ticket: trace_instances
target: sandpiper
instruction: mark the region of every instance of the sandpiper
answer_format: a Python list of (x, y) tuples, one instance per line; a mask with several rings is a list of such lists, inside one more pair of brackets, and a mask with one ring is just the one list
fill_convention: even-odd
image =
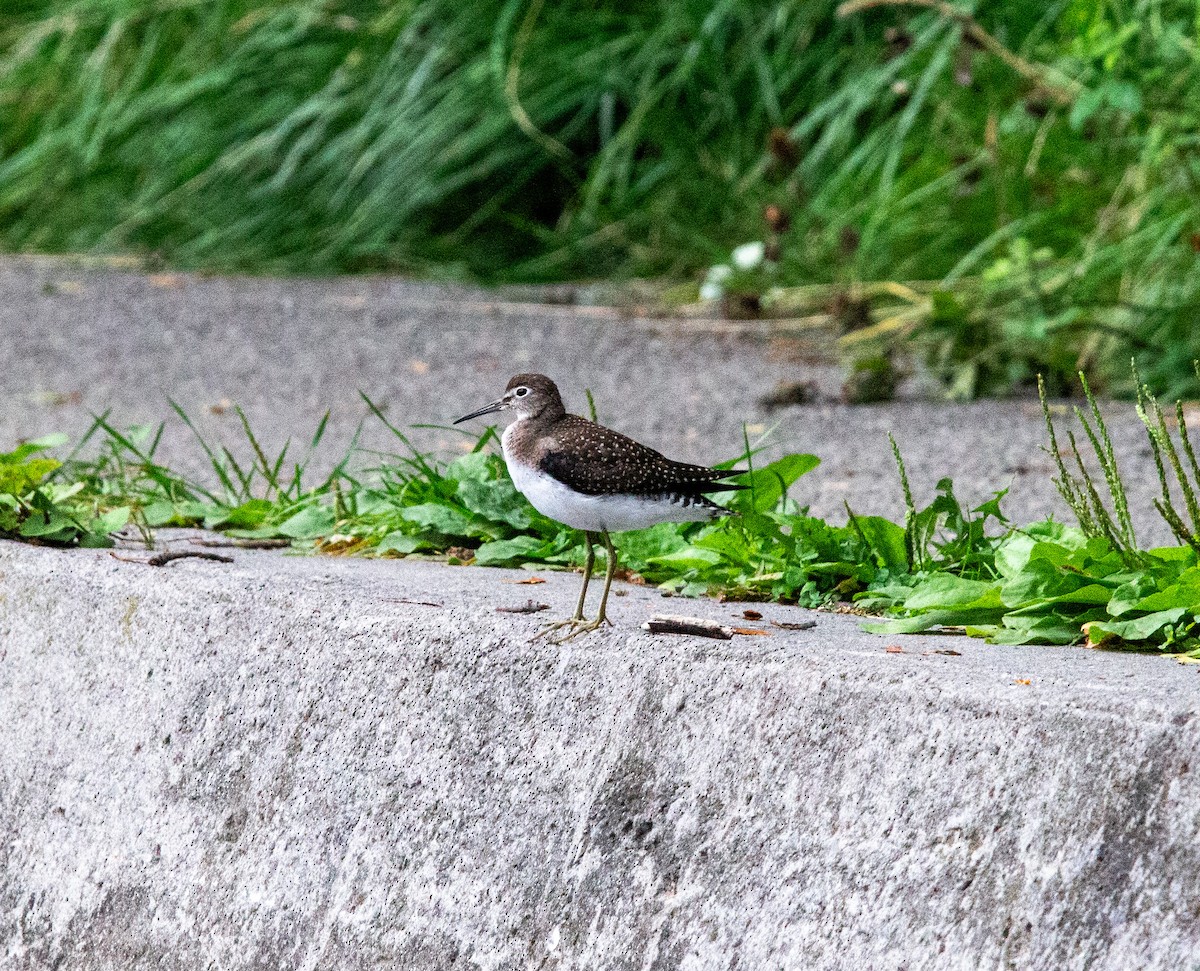
[[(705, 521), (730, 514), (704, 494), (746, 488), (724, 481), (746, 471), (715, 469), (672, 461), (650, 448), (589, 420), (566, 412), (556, 384), (545, 375), (529, 373), (513, 376), (501, 398), (456, 420), (455, 424), (490, 413), (512, 411), (516, 417), (501, 436), (503, 454), (513, 482), (537, 510), (552, 519), (584, 532), (587, 549), (582, 590), (573, 617), (548, 626), (544, 634), (569, 626), (568, 638), (597, 628), (607, 621), (606, 604), (618, 559), (609, 533), (639, 529), (663, 522)], [(602, 538), (608, 555), (604, 589), (596, 619), (586, 622), (583, 612), (594, 559), (596, 533)]]

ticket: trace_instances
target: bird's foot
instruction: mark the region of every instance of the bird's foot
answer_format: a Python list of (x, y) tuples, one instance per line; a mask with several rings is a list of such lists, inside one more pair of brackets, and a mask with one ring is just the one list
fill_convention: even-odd
[(612, 622), (605, 615), (591, 620), (587, 620), (581, 617), (575, 617), (543, 625), (542, 629), (529, 641), (533, 643), (544, 638), (551, 644), (562, 644), (578, 636), (595, 631), (605, 624), (612, 626)]

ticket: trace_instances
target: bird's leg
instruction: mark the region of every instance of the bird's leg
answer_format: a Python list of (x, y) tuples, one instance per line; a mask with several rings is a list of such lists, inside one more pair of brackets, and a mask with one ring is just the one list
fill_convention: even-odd
[(588, 587), (594, 564), (594, 535), (589, 531), (585, 531), (585, 541), (587, 550), (584, 568), (584, 579), (577, 607), (572, 619), (576, 621), (582, 621)]
[(532, 640), (536, 640), (568, 627), (573, 631), (585, 623), (583, 616), (587, 592), (594, 565), (595, 555), (594, 551), (595, 535), (589, 531), (585, 531), (586, 556), (585, 561), (583, 582), (575, 613), (571, 618), (561, 621), (546, 624)]
[(607, 557), (607, 567), (604, 587), (598, 614), (596, 620), (596, 626), (607, 622), (611, 627), (612, 623), (607, 617), (606, 612), (607, 601), (617, 565), (617, 554), (608, 531), (604, 530), (601, 534), (606, 547)]
[(606, 605), (617, 563), (617, 554), (608, 531), (603, 529), (601, 533), (606, 549), (607, 565), (604, 588), (598, 614), (594, 620), (588, 621), (574, 621), (566, 622), (572, 626), (571, 631), (554, 643), (562, 643), (579, 635), (597, 630), (604, 624), (612, 625), (606, 614)]

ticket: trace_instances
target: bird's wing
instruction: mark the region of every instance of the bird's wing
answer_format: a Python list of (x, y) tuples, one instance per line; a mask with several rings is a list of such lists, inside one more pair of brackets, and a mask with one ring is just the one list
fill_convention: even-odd
[(638, 495), (657, 495), (668, 494), (698, 496), (705, 493), (741, 489), (746, 487), (720, 481), (741, 474), (745, 470), (721, 470), (672, 461), (658, 452), (623, 435), (576, 416), (566, 416), (570, 427), (559, 426), (568, 432), (571, 447), (569, 452), (560, 444), (547, 443), (540, 451), (538, 468), (575, 491), (588, 495), (596, 495), (616, 490)]

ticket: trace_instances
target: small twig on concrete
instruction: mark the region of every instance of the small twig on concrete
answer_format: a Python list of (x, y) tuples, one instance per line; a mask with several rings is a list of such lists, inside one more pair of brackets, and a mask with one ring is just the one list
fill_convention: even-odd
[(510, 607), (499, 607), (495, 608), (497, 612), (521, 614), (529, 614), (539, 612), (550, 609), (549, 604), (540, 603), (536, 602), (531, 599), (522, 605)]
[(390, 602), (425, 606), (437, 608), (441, 608), (445, 605), (441, 603), (404, 598), (384, 598), (384, 602)]
[(668, 633), (700, 636), (727, 640), (733, 637), (733, 628), (701, 618), (673, 615), (656, 614), (641, 626), (650, 633)]
[(201, 559), (224, 563), (234, 563), (234, 558), (219, 554), (196, 551), (175, 551), (159, 553), (145, 561), (149, 566), (162, 567), (173, 561), (188, 558)]
[(288, 539), (243, 539), (221, 540), (213, 539), (193, 538), (188, 541), (195, 545), (210, 548), (232, 548), (262, 550), (269, 550), (286, 548), (290, 546), (292, 541)]
[(179, 551), (159, 553), (147, 559), (140, 559), (121, 556), (111, 551), (110, 556), (123, 562), (135, 563), (155, 567), (163, 567), (176, 560), (188, 558), (201, 559), (224, 563), (234, 563), (234, 558), (222, 555), (198, 551)]
[(814, 620), (800, 622), (787, 622), (771, 621), (772, 625), (787, 630), (807, 630), (815, 628), (818, 623)]

